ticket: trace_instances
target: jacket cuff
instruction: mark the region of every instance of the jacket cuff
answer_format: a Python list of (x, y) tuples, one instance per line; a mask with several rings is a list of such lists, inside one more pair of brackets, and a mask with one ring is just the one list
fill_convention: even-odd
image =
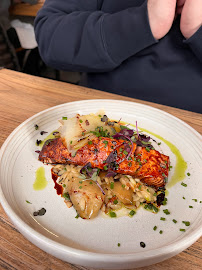
[(202, 63), (202, 26), (196, 31), (197, 32), (188, 39), (183, 42), (186, 44), (188, 44), (193, 52)]
[(102, 25), (102, 35), (103, 41), (105, 48), (112, 60), (116, 63), (120, 63), (144, 49), (158, 42), (154, 37), (151, 31), (149, 22), (147, 5), (147, 1), (145, 1), (142, 6), (130, 8), (120, 12), (113, 14), (109, 14), (105, 15)]

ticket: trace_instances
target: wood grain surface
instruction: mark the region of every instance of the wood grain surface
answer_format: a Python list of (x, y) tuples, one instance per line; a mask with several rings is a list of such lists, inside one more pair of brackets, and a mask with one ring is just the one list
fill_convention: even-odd
[(46, 0), (38, 0), (38, 3), (34, 5), (33, 5), (27, 3), (23, 3), (15, 4), (10, 7), (9, 11), (11, 15), (26, 16), (28, 16), (35, 17), (40, 8), (42, 7), (45, 1)]
[[(202, 115), (195, 113), (161, 105), (125, 97), (91, 89), (60, 82), (32, 76), (3, 69), (0, 72), (0, 122), (1, 126), (0, 147), (11, 132), (22, 122), (36, 113), (53, 106), (68, 102), (80, 100), (93, 99), (114, 99), (132, 101), (153, 106), (169, 113), (183, 120), (195, 129), (202, 135)], [(0, 205), (0, 269), (16, 270), (14, 269), (23, 270), (31, 269), (36, 270), (54, 270), (65, 269), (69, 270), (90, 269), (84, 267), (72, 265), (62, 261), (46, 253), (35, 246), (25, 239), (12, 224)], [(150, 266), (138, 269), (141, 270), (179, 270), (183, 269), (190, 270), (198, 270), (202, 269), (202, 241), (201, 238), (190, 247), (176, 256), (163, 262)]]

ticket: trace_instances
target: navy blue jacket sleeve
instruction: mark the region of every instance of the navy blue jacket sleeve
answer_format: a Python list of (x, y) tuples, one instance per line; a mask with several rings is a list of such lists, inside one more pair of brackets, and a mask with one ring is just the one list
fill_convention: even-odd
[(202, 25), (195, 34), (185, 41), (185, 43), (189, 45), (193, 52), (200, 61), (202, 62)]
[(43, 8), (39, 11), (35, 20), (35, 31), (40, 53), (44, 62), (48, 65), (58, 69), (89, 72), (103, 72), (111, 70), (117, 67), (125, 60), (147, 47), (156, 43), (150, 28), (147, 11), (147, 0), (140, 7), (132, 7), (116, 13), (110, 14), (102, 12), (99, 8), (99, 1), (93, 0), (46, 0)]

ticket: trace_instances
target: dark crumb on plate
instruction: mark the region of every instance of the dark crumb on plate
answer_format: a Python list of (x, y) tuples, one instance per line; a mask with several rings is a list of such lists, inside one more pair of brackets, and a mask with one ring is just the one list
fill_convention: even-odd
[(41, 131), (40, 134), (43, 135), (49, 132), (44, 131)]
[(33, 215), (36, 216), (41, 216), (45, 215), (46, 211), (46, 209), (45, 208), (41, 208), (40, 210), (34, 212)]
[(36, 141), (36, 145), (39, 146), (42, 142), (42, 141), (37, 139)]
[(147, 245), (143, 242), (140, 242), (140, 246), (143, 248), (147, 247), (145, 246)]

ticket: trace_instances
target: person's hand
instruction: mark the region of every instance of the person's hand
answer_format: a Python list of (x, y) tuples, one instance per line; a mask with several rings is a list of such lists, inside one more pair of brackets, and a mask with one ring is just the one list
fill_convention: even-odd
[[(151, 30), (153, 35), (156, 39), (160, 39), (164, 37), (169, 31), (173, 23), (174, 17), (175, 17), (176, 5), (176, 1), (178, 0), (148, 0), (148, 14)], [(202, 3), (202, 0), (197, 0), (201, 1)]]
[(180, 14), (181, 12), (181, 17), (180, 28), (183, 35), (187, 40), (189, 38), (201, 27), (202, 23), (202, 0), (178, 0), (177, 3), (177, 13)]

